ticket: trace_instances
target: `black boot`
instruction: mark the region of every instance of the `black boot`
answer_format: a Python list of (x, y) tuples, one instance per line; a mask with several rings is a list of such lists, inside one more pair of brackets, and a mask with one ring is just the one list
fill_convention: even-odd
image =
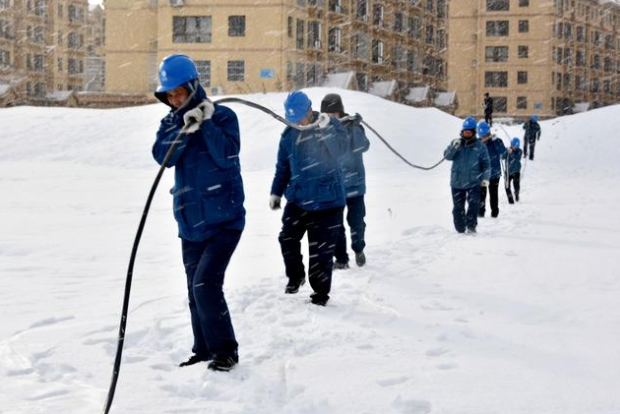
[(217, 356), (208, 364), (208, 369), (214, 371), (227, 372), (233, 369), (234, 366), (238, 364), (238, 357), (234, 356), (224, 357)]
[(304, 285), (305, 283), (305, 278), (302, 279), (297, 281), (289, 279), (289, 281), (286, 286), (285, 289), (285, 293), (288, 294), (294, 294), (298, 293), (300, 287)]
[(326, 306), (327, 303), (329, 299), (329, 295), (323, 295), (315, 293), (314, 293), (310, 295), (311, 303), (320, 306)]
[(361, 267), (365, 265), (366, 263), (366, 259), (365, 255), (363, 251), (362, 251), (358, 253), (355, 253), (355, 258), (357, 266)]
[(184, 367), (193, 365), (202, 362), (204, 362), (212, 360), (212, 357), (209, 355), (200, 355), (194, 354), (187, 360), (179, 364), (179, 367)]
[(336, 261), (335, 263), (334, 261), (333, 269), (336, 270), (343, 270), (348, 269), (350, 268), (348, 263), (340, 262)]

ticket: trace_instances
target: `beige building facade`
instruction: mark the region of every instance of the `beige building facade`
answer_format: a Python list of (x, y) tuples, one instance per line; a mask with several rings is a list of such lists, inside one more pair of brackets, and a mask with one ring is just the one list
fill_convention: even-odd
[(596, 0), (454, 0), (450, 4), (449, 89), (456, 91), (459, 99), (458, 116), (483, 115), (483, 95), (487, 91), (494, 100), (496, 117), (506, 116), (522, 119), (535, 114), (546, 118), (588, 108), (620, 102), (620, 8), (617, 4)]
[(370, 90), (374, 83), (396, 81), (395, 99), (404, 99), (409, 88), (426, 84), (439, 92), (446, 89), (447, 2), (443, 0), (263, 0), (259, 2), (244, 0), (216, 1), (192, 0), (106, 0), (106, 91), (151, 92), (156, 88), (158, 63), (167, 55), (174, 53), (187, 54), (197, 62), (202, 84), (211, 94), (283, 91), (322, 84), (328, 73), (352, 72), (354, 88)]
[(0, 83), (10, 86), (17, 94), (19, 103), (35, 103), (58, 99), (57, 91), (80, 91), (83, 86), (84, 52), (84, 31), (86, 11), (88, 6), (87, 0), (0, 0)]

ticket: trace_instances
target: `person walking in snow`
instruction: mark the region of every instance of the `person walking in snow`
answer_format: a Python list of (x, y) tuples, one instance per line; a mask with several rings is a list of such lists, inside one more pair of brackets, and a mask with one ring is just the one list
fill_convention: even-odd
[[(506, 187), (507, 196), (510, 204), (514, 204), (515, 200), (519, 202), (521, 168), (521, 159), (523, 155), (523, 152), (520, 148), (520, 142), (519, 138), (512, 138), (510, 147), (502, 156), (503, 159), (507, 160), (507, 165), (509, 181), (508, 185)], [(514, 185), (514, 199), (511, 189)]]
[(524, 142), (524, 156), (527, 157), (529, 151), (529, 160), (534, 160), (534, 154), (536, 142), (540, 140), (541, 132), (541, 128), (538, 122), (538, 116), (534, 115), (522, 126), (525, 131)]
[[(369, 149), (370, 143), (360, 122), (362, 118), (358, 115), (356, 119), (345, 124), (348, 135), (347, 150), (341, 160), (345, 187), (347, 213), (346, 218), (350, 228), (351, 236), (351, 246), (354, 253), (357, 266), (364, 266), (367, 260), (364, 253), (365, 243), (365, 207), (364, 196), (366, 191), (365, 174), (363, 155)], [(345, 112), (341, 97), (337, 94), (327, 94), (321, 102), (321, 112), (326, 113), (332, 118), (341, 118), (348, 116)], [(339, 233), (335, 251), (334, 269), (349, 269), (349, 257), (347, 251), (346, 231), (343, 224)]]
[[(451, 170), (451, 183), (453, 203), (453, 217), (455, 229), (460, 233), (476, 233), (478, 212), (480, 207), (480, 201), (481, 187), (487, 187), (489, 183), (491, 172), (489, 157), (486, 146), (476, 138), (476, 121), (472, 116), (464, 120), (460, 138), (454, 139), (444, 152), (445, 159), (453, 162)], [(467, 202), (467, 210), (464, 208)]]
[(270, 207), (274, 211), (280, 208), (281, 198), (285, 193), (287, 201), (282, 218), (282, 227), (279, 238), (288, 281), (284, 292), (288, 294), (295, 294), (305, 282), (305, 272), (301, 250), (301, 240), (308, 232), (309, 256), (309, 282), (314, 292), (310, 297), (313, 304), (325, 306), (330, 297), (334, 251), (338, 235), (341, 230), (345, 200), (344, 179), (340, 159), (346, 153), (347, 131), (339, 120), (331, 119), (327, 114), (312, 112), (312, 103), (306, 94), (300, 91), (296, 91), (289, 94), (284, 104), (286, 120), (304, 126), (317, 122), (318, 127), (302, 131), (288, 127), (283, 132), (280, 141), (275, 174), (271, 188)]
[(180, 143), (165, 166), (175, 168), (175, 184), (172, 190), (174, 216), (177, 221), (187, 281), (190, 314), (194, 340), (192, 356), (179, 366), (187, 366), (209, 360), (208, 369), (216, 371), (230, 371), (238, 362), (238, 346), (223, 291), (225, 271), (240, 239), (245, 224), (244, 193), (239, 161), (240, 139), (239, 127), (236, 114), (229, 108), (211, 103), (199, 82), (199, 76), (194, 62), (186, 55), (170, 55), (163, 59), (159, 69), (160, 85), (154, 94), (160, 101), (171, 107), (171, 111), (162, 119), (152, 151), (155, 160), (161, 165), (172, 143), (181, 131), (185, 131)]
[(488, 92), (484, 94), (484, 99), (483, 106), (485, 118), (485, 122), (487, 122), (489, 126), (492, 126), (493, 122), (494, 103), (492, 98), (490, 97)]
[(500, 179), (502, 174), (501, 163), (501, 156), (506, 152), (506, 148), (502, 140), (492, 133), (489, 125), (485, 121), (481, 121), (477, 127), (477, 133), (479, 138), (486, 146), (489, 156), (491, 170), (491, 174), (488, 187), (482, 187), (481, 190), (479, 217), (484, 217), (486, 210), (486, 197), (488, 191), (490, 201), (491, 215), (494, 219), (499, 216), (499, 201), (498, 192)]

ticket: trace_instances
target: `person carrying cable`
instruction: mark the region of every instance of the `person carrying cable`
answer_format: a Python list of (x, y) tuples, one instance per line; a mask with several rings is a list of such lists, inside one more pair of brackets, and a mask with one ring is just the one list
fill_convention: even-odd
[(154, 94), (160, 101), (171, 107), (171, 111), (162, 119), (152, 151), (154, 159), (161, 165), (175, 138), (184, 130), (182, 140), (165, 166), (175, 168), (175, 184), (171, 192), (173, 196), (173, 210), (181, 240), (183, 261), (187, 278), (189, 305), (194, 342), (192, 350), (193, 354), (187, 361), (180, 363), (181, 367), (209, 360), (208, 369), (216, 371), (230, 371), (238, 362), (238, 346), (223, 291), (225, 271), (236, 248), (245, 225), (244, 192), (239, 160), (240, 142), (239, 127), (236, 114), (229, 108), (211, 103), (199, 82), (199, 76), (194, 62), (186, 55), (171, 55), (164, 58), (159, 69), (160, 85)]
[(506, 151), (503, 141), (494, 134), (492, 134), (490, 126), (484, 121), (478, 122), (477, 131), (478, 137), (486, 146), (489, 156), (491, 168), (491, 175), (488, 187), (482, 187), (481, 191), (480, 208), (478, 216), (484, 217), (486, 209), (486, 203), (487, 189), (489, 194), (491, 213), (492, 218), (497, 218), (499, 214), (499, 201), (498, 192), (500, 179), (502, 174), (501, 163), (501, 157)]
[(313, 304), (325, 306), (330, 298), (334, 251), (338, 235), (341, 230), (345, 200), (344, 177), (339, 159), (346, 153), (347, 131), (339, 120), (330, 118), (327, 114), (312, 112), (312, 103), (306, 94), (300, 91), (294, 91), (288, 95), (284, 104), (285, 116), (288, 121), (303, 127), (316, 123), (318, 127), (301, 131), (288, 126), (281, 135), (275, 173), (272, 185), (269, 205), (272, 210), (280, 209), (281, 198), (285, 193), (287, 201), (282, 218), (282, 227), (279, 237), (288, 282), (285, 289), (286, 294), (295, 294), (305, 282), (305, 271), (301, 249), (301, 241), (307, 231), (309, 248), (309, 270), (308, 279), (314, 292), (310, 297)]
[[(364, 220), (366, 211), (364, 197), (366, 191), (365, 174), (363, 155), (369, 149), (370, 143), (361, 124), (361, 116), (357, 115), (355, 119), (345, 124), (348, 136), (347, 149), (345, 154), (342, 158), (342, 171), (343, 169), (347, 213), (346, 218), (350, 228), (351, 236), (351, 246), (354, 253), (357, 266), (365, 266), (366, 258), (364, 251), (365, 245), (365, 232), (366, 224)], [(327, 94), (321, 102), (321, 112), (326, 113), (332, 118), (338, 119), (348, 116), (345, 112), (341, 97), (337, 94)], [(349, 269), (349, 257), (347, 251), (346, 229), (343, 225), (339, 234), (335, 250), (335, 258), (334, 269)]]
[(529, 151), (529, 160), (534, 160), (534, 154), (536, 142), (540, 140), (541, 134), (541, 128), (538, 122), (538, 116), (532, 115), (530, 119), (522, 126), (525, 131), (524, 140), (524, 157), (527, 157)]
[[(453, 162), (451, 170), (451, 182), (453, 205), (453, 218), (456, 231), (460, 233), (476, 233), (478, 212), (480, 207), (480, 201), (481, 187), (487, 187), (489, 183), (491, 172), (489, 157), (486, 146), (476, 138), (476, 121), (473, 117), (469, 117), (464, 120), (460, 138), (454, 139), (444, 152), (445, 159)], [(467, 210), (464, 208), (467, 202)]]
[[(507, 160), (507, 165), (509, 181), (508, 185), (506, 187), (507, 196), (510, 204), (514, 204), (515, 200), (519, 202), (521, 168), (521, 160), (524, 152), (520, 148), (520, 142), (519, 138), (512, 138), (511, 144), (506, 153), (502, 154), (502, 158)], [(511, 190), (511, 186), (514, 186), (514, 198)]]

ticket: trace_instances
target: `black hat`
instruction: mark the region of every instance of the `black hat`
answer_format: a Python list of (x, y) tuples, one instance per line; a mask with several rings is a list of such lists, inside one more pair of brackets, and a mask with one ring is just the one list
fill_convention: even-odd
[(345, 113), (341, 97), (337, 94), (327, 94), (323, 99), (321, 103), (321, 113), (337, 113), (342, 116)]

